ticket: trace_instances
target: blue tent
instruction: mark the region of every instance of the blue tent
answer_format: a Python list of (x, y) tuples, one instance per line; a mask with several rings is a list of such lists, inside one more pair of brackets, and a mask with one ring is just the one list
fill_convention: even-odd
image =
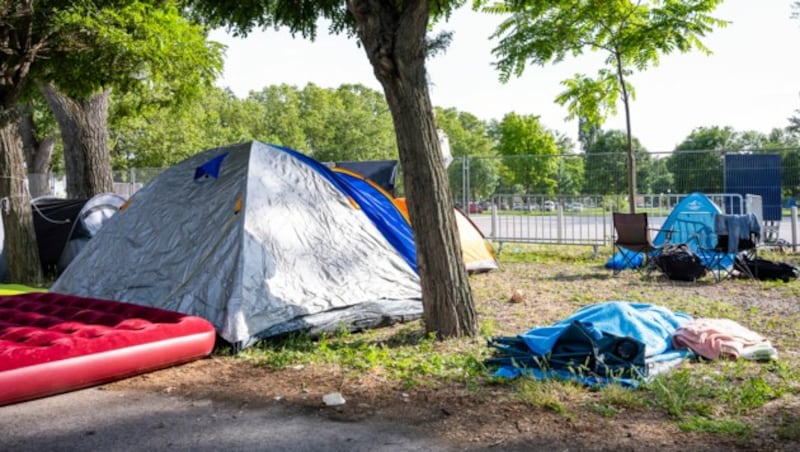
[(714, 217), (723, 212), (715, 203), (702, 193), (695, 192), (687, 196), (677, 204), (661, 226), (659, 232), (653, 240), (654, 245), (663, 245), (667, 238), (667, 231), (671, 231), (669, 241), (674, 244), (689, 244), (693, 250), (700, 248), (714, 248), (717, 239), (714, 233)]
[[(659, 231), (653, 239), (653, 245), (660, 246), (666, 242), (669, 234), (669, 244), (688, 244), (691, 249), (700, 256), (703, 261), (710, 266), (720, 267), (728, 267), (733, 264), (733, 256), (725, 256), (721, 258), (715, 252), (711, 251), (717, 245), (717, 238), (714, 232), (714, 217), (724, 212), (704, 194), (696, 192), (685, 197), (676, 205), (660, 227)], [(618, 269), (632, 268), (632, 265), (641, 265), (644, 259), (634, 259), (626, 258), (617, 253), (606, 264), (606, 268), (620, 270)]]

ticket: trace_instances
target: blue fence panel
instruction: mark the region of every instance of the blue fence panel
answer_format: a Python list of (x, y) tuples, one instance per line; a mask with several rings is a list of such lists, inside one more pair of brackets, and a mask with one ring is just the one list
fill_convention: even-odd
[[(763, 208), (763, 221), (780, 221), (782, 217), (781, 188), (781, 156), (777, 154), (725, 154), (724, 188), (725, 194), (738, 194), (744, 197), (748, 194), (761, 195)], [(736, 208), (725, 206), (725, 211), (729, 213), (740, 214), (745, 212), (738, 212)]]

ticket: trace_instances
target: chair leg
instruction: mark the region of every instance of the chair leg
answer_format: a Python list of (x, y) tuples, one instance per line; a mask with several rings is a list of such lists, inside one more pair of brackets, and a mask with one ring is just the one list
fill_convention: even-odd
[(742, 252), (736, 255), (734, 263), (734, 268), (749, 278), (753, 280), (757, 279), (746, 263), (746, 259), (754, 259), (746, 254), (749, 254), (746, 252)]

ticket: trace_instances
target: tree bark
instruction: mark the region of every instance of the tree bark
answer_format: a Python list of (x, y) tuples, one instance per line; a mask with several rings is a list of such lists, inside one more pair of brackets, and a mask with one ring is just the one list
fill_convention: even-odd
[(624, 73), (620, 53), (616, 51), (615, 55), (617, 67), (617, 71), (621, 90), (621, 95), (625, 111), (626, 126), (627, 156), (627, 171), (629, 206), (629, 213), (635, 213), (635, 202), (637, 189), (636, 172), (636, 162), (632, 144), (632, 132), (630, 119), (629, 96), (624, 77)]
[(88, 99), (82, 100), (75, 100), (58, 91), (53, 85), (46, 85), (41, 89), (59, 125), (64, 146), (64, 151), (68, 198), (77, 199), (89, 198), (95, 195), (113, 190), (113, 181), (108, 144), (109, 138), (107, 124), (110, 90), (106, 90)]
[(28, 185), (31, 198), (34, 198), (50, 194), (49, 182), (49, 170), (52, 153), (55, 143), (55, 137), (48, 136), (40, 140), (36, 134), (32, 111), (29, 107), (20, 107), (20, 132), (28, 175)]
[(19, 133), (19, 118), (17, 108), (0, 108), (0, 209), (2, 216), (4, 231), (4, 248), (11, 281), (37, 286), (43, 285), (43, 277), (34, 227), (30, 199), (25, 185), (23, 155)]
[(427, 84), (425, 65), (425, 36), (428, 20), (428, 2), (424, 0), (389, 2), (378, 0), (348, 0), (348, 8), (355, 18), (358, 34), (378, 80), (382, 85), (394, 122), (410, 218), (413, 225), (422, 290), (425, 328), (441, 337), (473, 336), (476, 332), (477, 320), (467, 274), (465, 269), (446, 171), (444, 167)]

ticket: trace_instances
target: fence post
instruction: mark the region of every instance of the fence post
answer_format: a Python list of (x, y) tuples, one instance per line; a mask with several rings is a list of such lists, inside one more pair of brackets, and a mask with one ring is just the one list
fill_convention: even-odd
[(791, 206), (791, 226), (792, 248), (792, 252), (796, 251), (797, 243), (798, 242), (797, 237), (797, 226), (798, 210), (797, 206)]
[(497, 236), (498, 216), (498, 209), (496, 204), (492, 202), (491, 209), (491, 222), (490, 239), (494, 240)]
[(557, 205), (557, 243), (561, 245), (563, 234), (564, 222), (563, 203), (559, 202)]

